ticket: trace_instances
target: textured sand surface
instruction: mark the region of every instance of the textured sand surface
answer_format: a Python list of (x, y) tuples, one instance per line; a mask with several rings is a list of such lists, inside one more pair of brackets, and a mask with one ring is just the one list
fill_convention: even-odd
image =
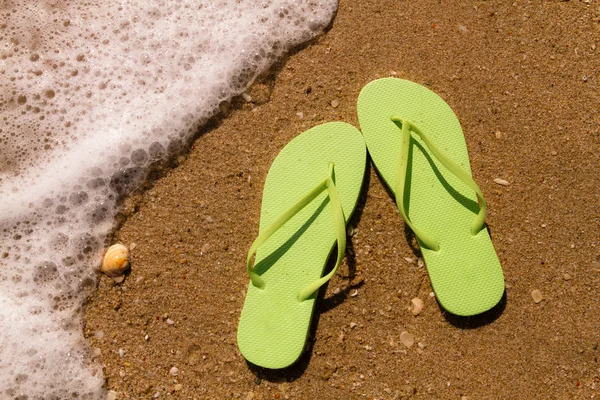
[[(145, 193), (130, 200), (130, 214), (115, 238), (127, 244), (134, 243), (131, 274), (119, 285), (103, 277), (87, 308), (86, 333), (92, 348), (99, 348), (109, 387), (122, 398), (168, 397), (186, 399), (289, 399), (496, 398), (593, 398), (600, 390), (600, 366), (598, 362), (600, 259), (599, 241), (600, 131), (600, 8), (596, 1), (485, 1), (469, 2), (380, 0), (371, 2), (343, 0), (329, 32), (282, 62), (272, 75), (252, 87), (250, 104), (242, 99), (232, 112), (199, 136), (188, 156)], [(372, 79), (393, 75), (427, 85), (451, 105), (463, 125), (474, 176), (488, 199), (488, 225), (506, 277), (506, 300), (487, 315), (464, 319), (443, 313), (432, 296), (426, 269), (417, 263), (418, 253), (389, 195), (373, 168), (369, 167), (345, 261), (317, 305), (308, 351), (295, 366), (280, 372), (265, 371), (248, 365), (236, 348), (236, 330), (248, 280), (245, 270), (245, 254), (257, 233), (262, 186), (271, 161), (293, 136), (319, 123), (338, 119), (357, 125), (356, 100), (361, 88)], [(415, 317), (409, 309), (413, 297), (423, 299), (423, 312)], [(404, 330), (415, 336), (415, 344), (407, 349), (399, 339)], [(538, 289), (544, 298), (537, 304), (531, 295)], [(507, 187), (493, 182), (497, 178), (511, 182)]]

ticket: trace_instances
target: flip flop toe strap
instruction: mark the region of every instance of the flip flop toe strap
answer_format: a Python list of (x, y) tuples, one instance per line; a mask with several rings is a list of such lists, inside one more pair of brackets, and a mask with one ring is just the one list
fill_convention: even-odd
[(314, 293), (333, 276), (341, 263), (345, 251), (346, 243), (346, 237), (345, 218), (337, 189), (334, 182), (334, 163), (329, 163), (329, 175), (306, 195), (300, 199), (273, 222), (255, 239), (250, 248), (247, 257), (247, 271), (253, 285), (260, 289), (265, 289), (265, 284), (264, 279), (255, 272), (253, 268), (253, 257), (260, 246), (264, 243), (280, 228), (325, 190), (327, 191), (331, 206), (335, 226), (338, 251), (337, 252), (337, 260), (334, 268), (326, 275), (314, 281), (300, 291), (297, 297), (299, 301), (303, 301), (307, 299)]
[(471, 225), (471, 231), (472, 235), (477, 235), (484, 225), (484, 221), (486, 216), (486, 203), (481, 190), (472, 177), (434, 145), (427, 135), (422, 131), (413, 123), (399, 116), (392, 116), (390, 119), (400, 127), (401, 125), (401, 141), (400, 158), (396, 173), (395, 192), (396, 202), (400, 212), (407, 224), (423, 244), (428, 248), (435, 251), (440, 249), (439, 243), (429, 235), (419, 228), (414, 225), (406, 213), (404, 206), (404, 195), (411, 131), (419, 136), (434, 156), (440, 161), (442, 165), (475, 192), (479, 200), (480, 208)]

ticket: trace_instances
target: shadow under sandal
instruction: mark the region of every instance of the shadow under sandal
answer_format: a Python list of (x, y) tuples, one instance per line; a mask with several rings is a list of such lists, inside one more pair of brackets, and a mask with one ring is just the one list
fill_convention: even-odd
[(504, 277), (498, 258), (485, 225), (486, 205), (482, 192), (471, 176), (468, 152), (460, 123), (449, 105), (440, 97), (429, 89), (410, 81), (394, 78), (385, 78), (371, 82), (362, 89), (358, 101), (358, 117), (368, 150), (377, 169), (395, 196), (397, 206), (406, 223), (413, 231), (419, 243), (434, 292), (441, 306), (453, 314), (464, 316), (480, 314), (494, 307), (502, 298), (504, 291)]
[[(360, 132), (353, 126), (340, 122), (331, 122), (312, 128), (296, 137), (279, 153), (269, 170), (263, 191), (259, 235), (250, 248), (247, 259), (247, 269), (251, 280), (238, 326), (238, 346), (245, 359), (258, 366), (274, 369), (284, 368), (294, 363), (303, 353), (319, 288), (328, 281), (338, 268), (344, 256), (346, 239), (346, 224), (355, 208), (361, 188), (366, 164), (366, 148)], [(322, 277), (328, 258), (337, 242), (337, 262), (331, 272)]]

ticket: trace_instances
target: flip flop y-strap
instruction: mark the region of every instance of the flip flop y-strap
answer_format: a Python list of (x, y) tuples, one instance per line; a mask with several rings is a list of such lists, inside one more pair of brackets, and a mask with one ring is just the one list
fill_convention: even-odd
[(321, 193), (326, 189), (330, 202), (335, 226), (338, 251), (337, 252), (337, 260), (334, 268), (326, 275), (312, 282), (299, 292), (298, 297), (299, 302), (307, 299), (333, 276), (341, 263), (345, 251), (346, 243), (346, 226), (344, 214), (337, 189), (334, 182), (334, 163), (329, 163), (329, 175), (306, 195), (300, 199), (272, 223), (255, 239), (249, 250), (247, 257), (247, 271), (253, 285), (260, 289), (265, 289), (265, 281), (253, 270), (253, 256), (261, 245), (265, 242), (279, 229), (292, 218)]
[(396, 203), (403, 218), (421, 242), (428, 248), (437, 252), (440, 248), (439, 243), (433, 238), (414, 225), (406, 213), (404, 205), (404, 192), (409, 151), (409, 146), (411, 135), (411, 131), (418, 135), (426, 145), (430, 151), (441, 163), (444, 167), (462, 181), (476, 193), (480, 203), (480, 209), (478, 213), (474, 218), (471, 227), (471, 234), (476, 235), (484, 226), (484, 222), (486, 215), (486, 202), (479, 187), (469, 174), (462, 169), (433, 144), (426, 134), (419, 129), (415, 124), (399, 116), (391, 116), (391, 119), (396, 125), (401, 124), (401, 144), (400, 157), (397, 169), (395, 191)]

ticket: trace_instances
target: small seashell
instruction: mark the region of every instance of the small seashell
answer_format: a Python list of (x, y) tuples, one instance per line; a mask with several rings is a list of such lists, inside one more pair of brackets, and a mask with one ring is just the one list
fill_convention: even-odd
[(107, 393), (106, 400), (116, 400), (118, 396), (118, 393), (116, 391), (112, 390), (111, 390)]
[(496, 178), (495, 180), (494, 178), (494, 182), (499, 185), (504, 186), (508, 186), (511, 184), (508, 181), (500, 178)]
[(127, 247), (122, 244), (116, 244), (109, 247), (104, 256), (101, 267), (101, 271), (108, 276), (112, 277), (116, 277), (122, 275), (129, 267), (129, 251)]
[(532, 291), (532, 298), (535, 303), (539, 303), (543, 300), (543, 296), (541, 292), (537, 289), (536, 289)]
[(420, 314), (423, 309), (423, 301), (419, 298), (413, 298), (411, 301), (411, 310), (412, 314), (416, 316), (419, 314)]
[(400, 336), (400, 340), (403, 345), (408, 348), (409, 348), (413, 345), (415, 340), (413, 335), (407, 332), (408, 331), (403, 331)]

